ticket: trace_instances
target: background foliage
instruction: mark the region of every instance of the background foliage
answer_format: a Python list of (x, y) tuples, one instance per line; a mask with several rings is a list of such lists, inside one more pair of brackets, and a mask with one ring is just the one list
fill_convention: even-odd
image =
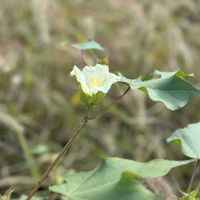
[[(120, 71), (128, 77), (133, 78), (137, 77), (141, 74), (150, 73), (155, 67), (159, 70), (168, 71), (180, 69), (190, 73), (195, 73), (195, 84), (200, 85), (200, 72), (198, 56), (200, 52), (199, 24), (200, 18), (200, 1), (196, 0), (190, 1), (184, 0), (180, 1), (164, 0), (147, 1), (115, 0), (106, 1), (74, 0), (60, 0), (56, 1), (48, 0), (9, 0), (5, 1), (1, 0), (0, 13), (0, 107), (2, 118), (0, 115), (0, 191), (4, 191), (12, 184), (17, 184), (15, 192), (28, 191), (33, 183), (33, 178), (39, 175), (62, 147), (82, 115), (83, 111), (78, 91), (68, 74), (74, 65), (84, 66), (83, 55), (70, 45), (91, 38), (99, 42), (107, 51), (96, 56), (103, 59), (108, 55), (110, 69), (114, 72)], [(78, 170), (92, 169), (104, 155), (117, 156), (143, 161), (147, 161), (152, 158), (185, 159), (173, 145), (167, 148), (165, 140), (173, 130), (199, 120), (197, 109), (200, 105), (198, 96), (192, 99), (189, 105), (176, 112), (168, 111), (163, 105), (153, 103), (141, 92), (134, 93), (130, 92), (118, 105), (109, 110), (107, 114), (102, 117), (91, 121), (62, 164), (50, 178), (50, 182), (57, 183), (63, 178), (57, 174), (69, 168), (74, 168)], [(176, 172), (176, 177), (183, 188), (187, 183), (187, 177), (191, 176), (189, 165)], [(118, 90), (109, 96), (110, 100), (116, 98), (124, 88), (115, 86)], [(173, 173), (167, 180), (176, 189)], [(87, 58), (91, 64), (95, 61)], [(35, 163), (30, 157), (32, 153)], [(24, 134), (27, 141), (22, 138)]]

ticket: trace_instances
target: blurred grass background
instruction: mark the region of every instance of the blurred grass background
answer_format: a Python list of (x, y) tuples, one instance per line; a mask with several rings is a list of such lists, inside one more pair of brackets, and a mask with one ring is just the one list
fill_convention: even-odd
[[(79, 97), (77, 84), (68, 76), (74, 65), (85, 66), (81, 51), (72, 48), (70, 44), (77, 43), (92, 38), (102, 45), (107, 51), (101, 57), (108, 56), (110, 69), (113, 73), (119, 71), (131, 78), (135, 78), (142, 74), (150, 73), (154, 68), (165, 71), (181, 69), (195, 74), (194, 83), (200, 86), (200, 69), (199, 65), (200, 45), (200, 0), (184, 0), (180, 1), (166, 0), (108, 0), (95, 1), (89, 0), (29, 0), (0, 0), (0, 113), (0, 192), (4, 191), (12, 185), (16, 185), (15, 190), (19, 193), (28, 191), (33, 183), (33, 179), (39, 177), (68, 139), (83, 114), (84, 110)], [(90, 122), (72, 148), (69, 154), (49, 179), (49, 183), (59, 182), (62, 178), (61, 174), (71, 167), (80, 170), (87, 170), (95, 166), (103, 155), (116, 156), (144, 161), (154, 158), (187, 159), (180, 154), (180, 148), (166, 144), (165, 140), (173, 130), (184, 126), (189, 123), (198, 121), (200, 117), (198, 111), (200, 107), (199, 97), (193, 98), (187, 106), (176, 112), (168, 111), (162, 104), (151, 102), (146, 95), (140, 92), (130, 92), (119, 104), (113, 107), (103, 116)], [(176, 177), (172, 173), (171, 183), (175, 188), (174, 177), (183, 189), (187, 185), (191, 172), (191, 166), (176, 170)], [(104, 104), (114, 99), (125, 89), (121, 86), (115, 85)]]

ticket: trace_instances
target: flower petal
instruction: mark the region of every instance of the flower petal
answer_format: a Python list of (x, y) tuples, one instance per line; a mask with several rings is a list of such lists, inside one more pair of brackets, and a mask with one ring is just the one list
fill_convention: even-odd
[(90, 91), (86, 83), (86, 80), (83, 73), (82, 72), (77, 66), (74, 66), (74, 67), (70, 74), (71, 76), (75, 76), (77, 81), (80, 83), (81, 87), (83, 92), (91, 96), (93, 94), (90, 94)]
[(83, 73), (86, 79), (86, 82), (89, 88), (92, 89), (94, 87), (99, 87), (104, 85), (105, 83), (109, 78), (109, 73), (108, 66), (106, 65), (97, 64), (96, 66), (87, 66), (83, 69)]
[(109, 73), (109, 78), (103, 86), (99, 87), (98, 86), (99, 91), (104, 92), (102, 93), (107, 93), (110, 89), (112, 85), (113, 84), (121, 80), (120, 79), (117, 75), (116, 75), (112, 73)]

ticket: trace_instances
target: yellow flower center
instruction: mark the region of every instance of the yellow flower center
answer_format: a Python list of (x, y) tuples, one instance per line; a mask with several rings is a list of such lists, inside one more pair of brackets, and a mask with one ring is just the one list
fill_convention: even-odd
[(91, 88), (94, 87), (98, 87), (103, 85), (104, 83), (104, 79), (103, 82), (101, 78), (98, 78), (94, 76), (93, 77), (92, 76), (88, 82), (88, 86)]

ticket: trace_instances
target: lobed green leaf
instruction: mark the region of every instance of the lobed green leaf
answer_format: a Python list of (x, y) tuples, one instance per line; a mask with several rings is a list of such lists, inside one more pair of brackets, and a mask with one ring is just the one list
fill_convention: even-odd
[(163, 72), (156, 70), (154, 72), (146, 76), (141, 76), (137, 79), (132, 80), (124, 77), (120, 74), (121, 78), (121, 82), (124, 82), (130, 85), (133, 90), (139, 89), (147, 93), (152, 100), (162, 102), (168, 109), (172, 110), (176, 110), (184, 106), (185, 106), (192, 96), (199, 94), (200, 90), (196, 88), (190, 83), (182, 78), (186, 76), (190, 76), (193, 74), (186, 74), (186, 73), (182, 71), (168, 72)]
[(190, 124), (186, 127), (185, 128), (176, 130), (167, 140), (168, 143), (176, 143), (181, 144), (181, 147), (183, 154), (189, 157), (194, 158), (200, 158), (200, 122), (197, 123), (191, 124)]
[(75, 173), (69, 174), (66, 178), (64, 184), (52, 186), (51, 185), (50, 190), (63, 195), (63, 199), (78, 200), (122, 200), (120, 199), (129, 200), (147, 200), (145, 199), (153, 200), (160, 199), (147, 189), (141, 184), (136, 180), (136, 177), (147, 177), (151, 178), (166, 175), (172, 168), (190, 163), (193, 160), (179, 161), (175, 161), (165, 160), (159, 159), (144, 163), (125, 159), (117, 158), (105, 158), (93, 171)]

